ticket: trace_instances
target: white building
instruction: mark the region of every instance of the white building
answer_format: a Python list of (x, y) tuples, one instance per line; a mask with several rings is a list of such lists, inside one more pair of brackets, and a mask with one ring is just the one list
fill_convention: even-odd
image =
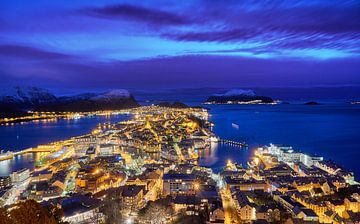
[(314, 165), (318, 163), (319, 161), (323, 161), (323, 157), (314, 156), (310, 156), (306, 154), (294, 151), (292, 147), (277, 146), (277, 145), (270, 144), (270, 145), (267, 149), (269, 153), (277, 157), (279, 161), (281, 161), (289, 164), (298, 163), (300, 162), (309, 167)]
[(97, 154), (100, 156), (112, 156), (114, 154), (116, 146), (113, 144), (101, 144), (97, 146)]
[(310, 167), (316, 164), (317, 162), (322, 161), (323, 161), (323, 157), (310, 156), (306, 154), (302, 154), (302, 156), (300, 158), (300, 162), (301, 162), (305, 165), (309, 167)]
[(11, 173), (10, 177), (13, 184), (18, 183), (24, 182), (26, 180), (30, 177), (30, 170), (26, 168), (19, 170), (12, 173)]

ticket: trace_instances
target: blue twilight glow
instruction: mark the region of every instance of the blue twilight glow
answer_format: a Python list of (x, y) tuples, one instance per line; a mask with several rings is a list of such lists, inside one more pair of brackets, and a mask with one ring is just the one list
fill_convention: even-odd
[[(236, 83), (246, 85), (262, 85), (271, 79), (282, 85), (293, 84), (281, 81), (284, 69), (280, 69), (274, 65), (285, 66), (288, 62), (301, 70), (300, 74), (306, 79), (315, 77), (313, 84), (351, 83), (360, 84), (358, 75), (360, 52), (360, 1), (204, 1), (110, 1), (48, 1), (42, 0), (32, 1), (10, 0), (1, 2), (0, 13), (0, 78), (8, 82), (34, 82), (52, 86), (70, 84), (68, 78), (81, 79), (86, 76), (90, 78), (82, 86), (105, 86), (110, 83), (116, 85), (133, 86), (136, 81), (150, 81), (150, 75), (153, 84), (169, 83), (182, 86), (189, 82), (198, 83), (205, 78), (210, 81), (204, 86), (218, 81), (217, 75), (230, 79)], [(255, 79), (258, 74), (258, 69), (249, 69), (249, 63), (258, 66), (269, 66), (262, 76), (264, 83)], [(229, 74), (215, 73), (218, 65), (213, 65), (214, 58), (220, 58), (219, 62), (224, 66), (230, 67)], [(312, 70), (328, 73), (329, 80), (318, 80)], [(340, 80), (340, 68), (333, 72), (333, 62), (347, 69)], [(192, 79), (180, 80), (179, 74), (185, 75), (191, 73)], [(305, 84), (310, 81), (296, 78), (295, 84)], [(171, 71), (167, 65), (176, 65), (177, 71)], [(308, 63), (313, 63), (314, 69), (306, 70)], [(109, 81), (95, 78), (103, 74)], [(208, 70), (201, 67), (210, 65), (216, 67)]]

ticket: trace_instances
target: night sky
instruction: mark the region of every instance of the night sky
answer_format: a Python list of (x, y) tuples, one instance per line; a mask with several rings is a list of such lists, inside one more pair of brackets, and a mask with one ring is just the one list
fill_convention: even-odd
[(50, 88), (160, 88), (197, 87), (298, 86), (360, 85), (360, 1), (255, 1), (123, 1), (99, 1), (79, 0), (57, 1), (2, 0), (0, 4), (0, 86), (17, 84), (24, 85), (33, 85)]

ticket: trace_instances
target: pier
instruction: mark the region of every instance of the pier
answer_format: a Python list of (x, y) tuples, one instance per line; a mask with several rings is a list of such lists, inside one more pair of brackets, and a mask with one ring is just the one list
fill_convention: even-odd
[(8, 152), (0, 155), (0, 161), (7, 160), (11, 159), (16, 156), (29, 153), (36, 153), (49, 152), (53, 152), (55, 151), (51, 149), (39, 148), (29, 148), (20, 151), (14, 152)]
[(232, 146), (237, 146), (243, 148), (249, 147), (247, 146), (249, 145), (244, 142), (240, 142), (231, 140), (223, 139), (219, 139), (219, 141), (218, 142), (222, 144), (226, 144)]

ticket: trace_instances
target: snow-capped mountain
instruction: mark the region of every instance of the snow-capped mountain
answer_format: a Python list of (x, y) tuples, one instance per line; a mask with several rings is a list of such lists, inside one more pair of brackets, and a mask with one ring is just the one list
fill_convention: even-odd
[(129, 98), (131, 96), (128, 90), (122, 89), (117, 89), (101, 94), (100, 94), (89, 99), (94, 100), (109, 100), (119, 98)]
[(2, 89), (0, 93), (0, 107), (4, 112), (0, 112), (7, 115), (6, 111), (24, 111), (28, 110), (49, 111), (74, 111), (79, 112), (84, 111), (107, 110), (135, 107), (140, 106), (129, 92), (129, 91), (122, 89), (117, 89), (102, 93), (88, 93), (70, 96), (57, 97), (47, 90), (36, 87), (13, 87), (15, 88)]
[(272, 98), (264, 96), (258, 96), (253, 90), (243, 89), (233, 89), (221, 94), (214, 94), (209, 97), (206, 101), (205, 103), (208, 104), (233, 104), (252, 103), (256, 104), (261, 103), (272, 103), (274, 102)]
[(47, 90), (41, 88), (35, 87), (23, 87), (18, 86), (11, 88), (2, 90), (2, 93), (0, 93), (0, 101), (5, 102), (3, 103), (18, 104), (25, 104), (29, 106), (34, 105), (45, 103), (54, 102), (57, 100), (56, 96), (52, 94)]

